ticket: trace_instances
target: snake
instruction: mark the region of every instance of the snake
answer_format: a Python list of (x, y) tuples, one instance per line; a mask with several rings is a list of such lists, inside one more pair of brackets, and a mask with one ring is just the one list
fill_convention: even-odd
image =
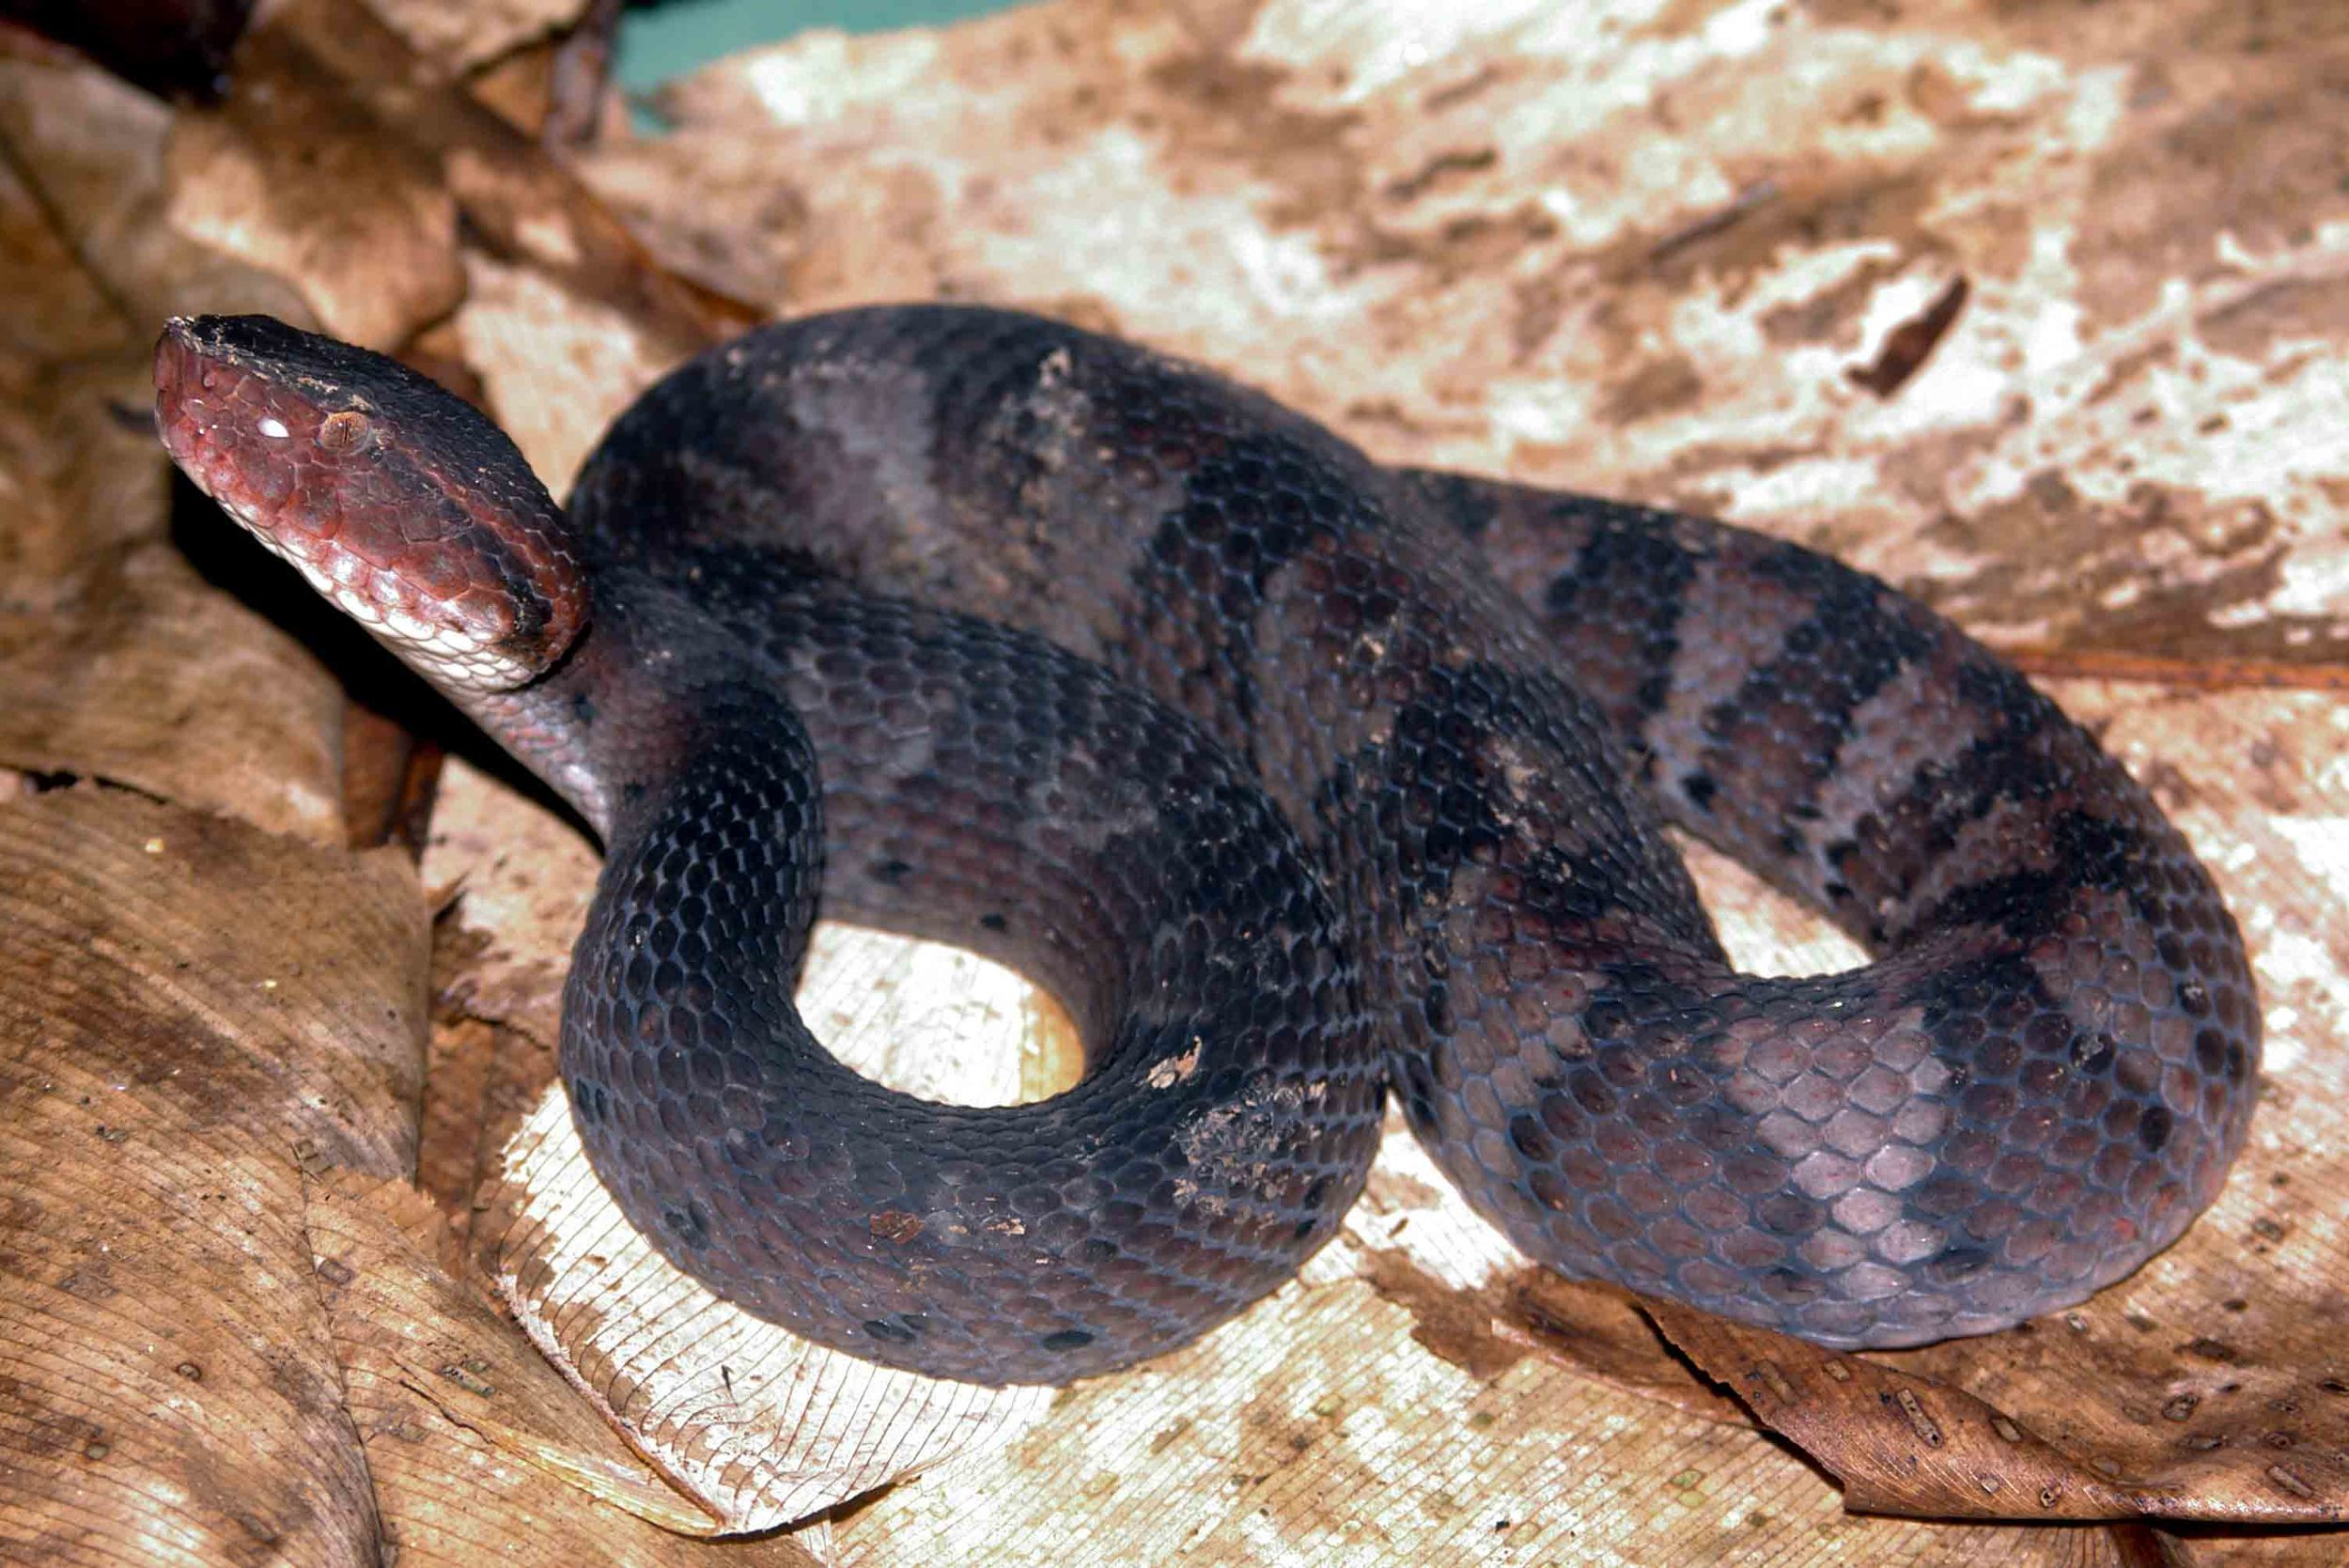
[[(620, 413), (560, 505), (488, 416), (396, 360), (255, 316), (174, 318), (156, 349), (157, 428), (179, 469), (319, 592), (388, 644), (581, 815), (605, 857), (566, 984), (558, 1064), (587, 1158), (625, 1216), (674, 1265), (745, 1312), (872, 1362), (982, 1385), (1063, 1384), (1174, 1351), (1270, 1293), (1335, 1234), (1365, 1183), (1390, 1102), (1469, 1204), (1535, 1265), (1837, 1348), (1895, 1348), (1996, 1330), (2079, 1301), (2165, 1249), (2214, 1198), (2248, 1134), (2262, 1023), (2242, 939), (2209, 875), (2143, 786), (2023, 675), (1914, 598), (1811, 549), (1714, 520), (1466, 474), (1381, 464), (1324, 426), (1206, 366), (1021, 311), (944, 303), (863, 306), (770, 323), (678, 365)], [(940, 1104), (881, 1086), (832, 1057), (792, 1005), (809, 925), (819, 913), (960, 944), (1010, 965), (1062, 1001), (1086, 1048), (1075, 1086), (1014, 1107)], [(1862, 943), (1870, 960), (1841, 974), (1747, 975), (1728, 959), (1670, 830), (1713, 844)]]

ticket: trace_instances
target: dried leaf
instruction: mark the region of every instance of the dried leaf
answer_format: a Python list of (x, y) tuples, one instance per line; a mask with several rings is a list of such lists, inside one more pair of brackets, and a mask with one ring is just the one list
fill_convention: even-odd
[[(39, 189), (24, 180), (12, 166), (0, 163), (0, 288), (8, 300), (39, 307), (12, 310), (0, 318), (0, 349), (11, 362), (37, 364), (103, 352), (120, 346), (124, 331), (116, 304), (81, 268)], [(0, 93), (6, 92), (8, 77), (25, 68), (0, 59)], [(11, 386), (6, 411), (12, 417), (25, 399)], [(9, 136), (5, 124), (0, 124), (0, 141)]]
[(144, 351), (126, 364), (113, 356), (67, 368), (19, 366), (20, 401), (0, 405), (0, 479), (15, 496), (13, 525), (0, 536), (0, 763), (38, 771), (103, 778), (328, 844), (343, 842), (337, 745), (342, 701), (338, 689), (308, 649), (206, 583), (167, 538), (167, 468), (138, 424), (150, 394)]
[(721, 1301), (666, 1265), (611, 1203), (577, 1141), (566, 1094), (553, 1089), (507, 1149), (506, 1185), (490, 1195), (498, 1210), (498, 1277), (515, 1315), (551, 1358), (687, 1493), (718, 1516), (728, 1532), (765, 1530), (794, 1523), (914, 1473), (945, 1473), (957, 1458), (1001, 1450), (1034, 1423), (1052, 1402), (1051, 1389), (988, 1389), (895, 1371), (808, 1343)]
[(276, 22), (265, 19), (245, 39), (236, 57), (240, 85), (214, 110), (178, 116), (170, 142), (171, 223), (179, 232), (294, 284), (322, 331), (388, 351), (456, 307), (465, 285), (457, 252), (458, 203), (441, 181), (437, 163), (354, 97)]
[(35, 358), (61, 359), (100, 347), (84, 327), (72, 347), (58, 340), (59, 304), (73, 300), (73, 319), (90, 312), (85, 299), (92, 295), (114, 318), (116, 337), (102, 346), (146, 352), (166, 315), (194, 311), (262, 311), (306, 322), (300, 296), (284, 282), (179, 235), (163, 218), (169, 198), (163, 147), (175, 119), (165, 106), (92, 67), (0, 59), (0, 134), (7, 171), (53, 232), (38, 242), (39, 252), (70, 263), (54, 273), (32, 272), (25, 291), (10, 291), (9, 333), (27, 340)]
[[(160, 230), (161, 148), (168, 119), (159, 105), (92, 70), (0, 62), (0, 133), (16, 183), (8, 220), (27, 233), (35, 261), (23, 282), (19, 356), (0, 364), (0, 482), (10, 501), (9, 525), (0, 536), (0, 762), (39, 771), (101, 777), (326, 842), (342, 840), (335, 744), (342, 698), (310, 651), (207, 586), (167, 539), (170, 473), (146, 428), (152, 390), (147, 367), (154, 319), (189, 292), (281, 307), (288, 297)], [(246, 549), (227, 558), (248, 569), (264, 557)]]
[(12, 696), (0, 710), (0, 761), (31, 770), (108, 779), (182, 803), (235, 814), (271, 830), (337, 846), (345, 842), (337, 744), (344, 702), (331, 678), (303, 646), (201, 581), (178, 551), (160, 542), (130, 551), (88, 581), (70, 610), (29, 613), (0, 609), (0, 683)]
[[(2349, 381), (2334, 345), (2349, 325), (2339, 140), (2326, 137), (2349, 14), (2314, 7), (2287, 51), (2224, 0), (2111, 5), (2077, 29), (1989, 3), (1878, 20), (1793, 14), (1756, 31), (1671, 23), (1675, 48), (1628, 47), (1614, 13), (1513, 6), (1427, 15), (1291, 0), (1221, 30), (1186, 5), (1061, 0), (929, 35), (809, 36), (718, 63), (663, 96), (674, 135), (595, 151), (581, 168), (699, 277), (802, 311), (887, 298), (949, 297), (1035, 304), (1229, 366), (1399, 460), (1475, 468), (1731, 516), (1845, 553), (2010, 643), (2341, 664), (2349, 649), (2333, 427)], [(1843, 374), (1901, 322), (1928, 317), (1954, 272), (1970, 280), (1965, 309), (1917, 372), (1883, 402)]]
[(379, 1533), (373, 1496), (325, 1330), (303, 1223), (305, 1169), (397, 1174), (412, 1160), (426, 945), (412, 876), (394, 859), (319, 850), (225, 819), (86, 787), (0, 807), (0, 1541), (37, 1545), (29, 1560), (374, 1560)]
[(642, 246), (572, 175), (456, 82), (436, 78), (396, 35), (367, 13), (323, 0), (287, 0), (248, 40), (331, 73), (341, 91), (418, 155), (437, 163), (443, 183), (462, 209), (474, 241), (500, 261), (534, 267), (550, 285), (583, 303), (610, 311), (659, 363), (680, 357), (752, 322), (754, 315), (734, 303), (680, 282), (651, 266)]
[(2074, 1464), (2025, 1426), (1987, 1405), (1927, 1378), (1899, 1374), (1860, 1357), (1850, 1356), (1659, 1303), (1649, 1311), (1675, 1344), (1718, 1381), (1735, 1390), (1762, 1419), (1828, 1465), (1843, 1483), (1847, 1508), (1925, 1517), (1977, 1514), (1997, 1517), (2094, 1520), (2159, 1512), (2161, 1502)]
[(483, 379), (488, 404), (553, 493), (563, 494), (606, 425), (667, 366), (619, 309), (570, 292), (538, 270), (474, 257), (469, 267), (472, 288), (456, 326), (468, 362)]

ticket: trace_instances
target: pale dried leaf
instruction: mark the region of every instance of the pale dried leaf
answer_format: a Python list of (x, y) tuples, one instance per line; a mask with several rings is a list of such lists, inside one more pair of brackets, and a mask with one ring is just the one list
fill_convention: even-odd
[(447, 5), (444, 0), (368, 0), (368, 6), (419, 54), (446, 74), (470, 70), (574, 26), (587, 7), (587, 0), (470, 0), (463, 6)]
[[(1398, 459), (1465, 466), (1721, 513), (1840, 551), (2015, 641), (2339, 660), (2348, 648), (2337, 431), (2349, 406), (2349, 365), (2321, 348), (2349, 331), (2349, 213), (2339, 139), (2326, 137), (2348, 12), (2313, 7), (2290, 51), (2224, 0), (2108, 6), (2078, 28), (1983, 3), (1883, 18), (1744, 8), (1657, 21), (1643, 5), (1370, 8), (1290, 0), (1207, 27), (1187, 7), (1061, 0), (934, 34), (857, 40), (815, 34), (719, 63), (667, 96), (678, 132), (590, 156), (583, 170), (718, 286), (802, 310), (883, 298), (952, 297), (1032, 303), (1229, 366)], [(1962, 276), (1968, 298), (1920, 369), (1887, 398), (1849, 379)]]
[(541, 272), (474, 256), (467, 258), (471, 287), (457, 322), (467, 363), (481, 376), (494, 415), (552, 492), (562, 495), (605, 427), (664, 368), (662, 349), (616, 309), (571, 291)]
[(1032, 1426), (1052, 1402), (1049, 1389), (991, 1389), (887, 1369), (797, 1339), (716, 1298), (668, 1265), (614, 1206), (578, 1145), (567, 1096), (555, 1089), (508, 1146), (506, 1183), (490, 1200), (511, 1215), (501, 1227), (498, 1271), (511, 1309), (540, 1347), (673, 1479), (737, 1532), (787, 1525), (917, 1472), (946, 1473), (955, 1460), (1001, 1449)]
[[(307, 1220), (323, 1299), (343, 1373), (346, 1407), (366, 1446), (368, 1471), (387, 1538), (399, 1543), (402, 1561), (463, 1564), (484, 1560), (553, 1565), (614, 1560), (653, 1565), (697, 1561), (702, 1549), (686, 1537), (709, 1533), (715, 1523), (640, 1462), (484, 1297), (450, 1280), (437, 1265), (440, 1218), (406, 1183), (345, 1179), (319, 1184), (311, 1190)], [(814, 1560), (801, 1545), (774, 1539), (737, 1552), (745, 1564), (810, 1564)]]

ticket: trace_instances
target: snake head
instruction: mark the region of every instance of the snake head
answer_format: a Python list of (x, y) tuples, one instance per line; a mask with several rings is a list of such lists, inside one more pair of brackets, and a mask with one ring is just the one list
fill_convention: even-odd
[(395, 360), (262, 316), (175, 318), (166, 326), (156, 349), (157, 423), (166, 450), (192, 480), (275, 553), (295, 565), (317, 590), (370, 630), (442, 690), (457, 696), (509, 691), (526, 684), (556, 662), (586, 623), (589, 598), (565, 516), (509, 439), (457, 396)]

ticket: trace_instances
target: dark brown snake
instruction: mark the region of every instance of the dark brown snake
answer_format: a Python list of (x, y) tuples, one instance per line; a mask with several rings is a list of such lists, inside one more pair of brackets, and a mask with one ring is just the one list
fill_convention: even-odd
[[(256, 318), (174, 321), (157, 356), (160, 428), (181, 468), (574, 802), (606, 842), (607, 862), (567, 988), (561, 1065), (592, 1162), (629, 1217), (680, 1267), (750, 1311), (872, 1360), (983, 1383), (1064, 1382), (1172, 1349), (1272, 1289), (1332, 1234), (1364, 1181), (1387, 1085), (1442, 1169), (1532, 1259), (1833, 1345), (1895, 1346), (1993, 1329), (2078, 1300), (2164, 1248), (2213, 1197), (2247, 1132), (2261, 1023), (2238, 933), (2204, 872), (2141, 788), (2019, 675), (1909, 598), (1813, 552), (1718, 524), (1472, 477), (1380, 467), (1315, 424), (1202, 369), (1043, 319), (982, 309), (894, 306), (775, 325), (690, 362), (617, 421), (560, 510), (503, 435), (452, 396), (391, 361)], [(818, 893), (825, 912), (960, 942), (1011, 962), (1068, 1004), (1091, 1053), (1077, 1087), (1025, 1107), (922, 1103), (848, 1072), (809, 1036), (790, 1000)], [(1881, 955), (1853, 973), (1794, 980), (1735, 973), (1662, 828), (1669, 819), (1720, 846)]]

